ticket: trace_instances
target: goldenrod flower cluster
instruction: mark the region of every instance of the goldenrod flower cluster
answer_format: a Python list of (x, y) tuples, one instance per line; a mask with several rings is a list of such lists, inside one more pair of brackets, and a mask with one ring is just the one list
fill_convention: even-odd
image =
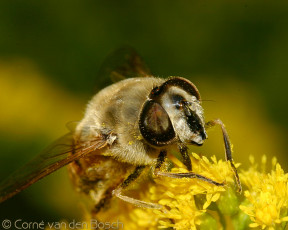
[[(248, 170), (242, 171), (240, 170), (239, 174), (244, 190), (242, 194), (238, 193), (236, 185), (234, 181), (234, 175), (229, 163), (222, 160), (217, 160), (215, 156), (209, 158), (193, 153), (191, 159), (193, 167), (193, 172), (200, 174), (215, 181), (226, 184), (223, 186), (217, 186), (199, 179), (177, 179), (161, 177), (154, 179), (155, 183), (150, 183), (145, 191), (140, 190), (139, 199), (160, 204), (165, 208), (158, 210), (138, 208), (116, 199), (112, 201), (111, 209), (106, 212), (99, 215), (99, 217), (106, 221), (118, 220), (122, 222), (125, 229), (135, 229), (139, 230), (144, 229), (175, 229), (179, 230), (198, 229), (248, 229), (252, 228), (261, 229), (286, 229), (288, 220), (288, 174), (284, 172), (277, 160), (273, 158), (271, 171), (266, 173), (266, 157), (262, 157), (262, 162), (259, 168), (253, 157), (250, 156), (251, 166)], [(174, 165), (171, 171), (177, 173), (187, 172), (184, 165), (176, 157), (172, 157), (172, 161)], [(239, 171), (239, 164), (236, 165)]]
[(265, 155), (262, 159), (262, 170), (260, 171), (257, 170), (257, 166), (254, 162), (254, 157), (249, 158), (253, 165), (248, 171), (241, 172), (241, 181), (248, 187), (244, 194), (247, 200), (246, 204), (240, 205), (240, 209), (245, 213), (250, 216), (252, 223), (248, 226), (253, 227), (260, 227), (263, 229), (284, 229), (288, 221), (288, 174), (284, 172), (280, 165), (275, 158), (272, 161), (272, 169), (270, 173), (265, 173), (266, 163), (266, 159)]

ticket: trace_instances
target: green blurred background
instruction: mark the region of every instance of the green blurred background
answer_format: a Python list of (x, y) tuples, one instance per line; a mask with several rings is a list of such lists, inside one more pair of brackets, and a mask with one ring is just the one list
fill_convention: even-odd
[[(259, 160), (264, 153), (268, 156), (268, 163), (274, 155), (287, 172), (287, 143), (286, 138), (288, 127), (287, 113), (288, 79), (288, 1), (230, 1), (226, 0), (182, 1), (98, 1), (94, 0), (76, 1), (21, 1), (0, 1), (0, 144), (0, 179), (4, 178), (39, 152), (56, 138), (66, 133), (65, 123), (80, 120), (83, 115), (86, 103), (93, 94), (99, 68), (106, 56), (116, 49), (124, 45), (133, 46), (142, 56), (152, 71), (157, 76), (181, 76), (189, 78), (198, 86), (203, 99), (210, 100), (203, 103), (207, 119), (221, 118), (226, 125), (234, 146), (234, 160), (242, 163), (243, 170), (248, 167), (248, 157), (251, 153)], [(0, 205), (0, 219), (13, 219), (55, 221), (62, 219), (80, 218), (82, 211), (81, 203), (71, 187), (67, 173), (65, 168), (39, 182), (20, 194)], [(210, 156), (214, 154), (224, 159), (223, 143), (220, 130), (216, 128), (209, 135), (209, 139), (203, 147), (192, 147), (193, 151)]]

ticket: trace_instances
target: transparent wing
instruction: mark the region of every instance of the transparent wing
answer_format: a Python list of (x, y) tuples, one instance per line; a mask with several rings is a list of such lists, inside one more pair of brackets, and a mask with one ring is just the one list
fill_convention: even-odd
[(106, 139), (102, 137), (98, 137), (88, 143), (82, 143), (74, 144), (73, 133), (69, 133), (59, 139), (52, 145), (42, 152), (44, 153), (37, 156), (29, 162), (0, 183), (0, 203), (13, 196), (31, 185), (39, 180), (44, 177), (77, 159), (81, 158), (85, 156), (92, 151), (102, 148), (107, 145)]
[(98, 75), (97, 82), (98, 80), (97, 88), (98, 90), (118, 81), (128, 78), (137, 77), (145, 77), (151, 75), (150, 71), (140, 56), (133, 48), (126, 46), (115, 51), (109, 55), (103, 63), (99, 70)]

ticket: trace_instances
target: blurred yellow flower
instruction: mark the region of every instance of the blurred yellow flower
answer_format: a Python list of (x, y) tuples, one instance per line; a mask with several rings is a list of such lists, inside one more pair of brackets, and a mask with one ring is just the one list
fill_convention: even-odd
[(11, 135), (14, 140), (18, 138), (22, 139), (36, 136), (45, 133), (53, 139), (68, 132), (65, 124), (69, 121), (79, 120), (81, 118), (83, 109), (85, 105), (85, 101), (81, 101), (79, 98), (64, 90), (60, 87), (47, 79), (47, 78), (35, 65), (32, 61), (22, 59), (7, 61), (0, 60), (0, 102), (1, 106), (0, 121), (0, 131), (6, 135)]

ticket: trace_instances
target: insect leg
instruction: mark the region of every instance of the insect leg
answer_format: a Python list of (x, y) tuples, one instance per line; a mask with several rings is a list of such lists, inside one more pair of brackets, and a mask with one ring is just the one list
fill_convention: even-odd
[(179, 147), (178, 147), (183, 159), (183, 162), (186, 167), (189, 171), (192, 171), (192, 167), (191, 160), (188, 154), (188, 150), (187, 146), (186, 146), (182, 144), (183, 145), (179, 145)]
[[(160, 169), (161, 165), (165, 162), (167, 154), (168, 153), (164, 150), (162, 150), (159, 155), (157, 161), (154, 172), (154, 175), (159, 176), (161, 176), (173, 178), (195, 178), (200, 179), (209, 183), (219, 186), (223, 186), (225, 184), (217, 182), (210, 179), (201, 175), (192, 172), (186, 173), (176, 173), (166, 172), (160, 171)], [(191, 161), (188, 155), (188, 150), (186, 146), (181, 146), (183, 152), (182, 153), (180, 148), (180, 151), (181, 153), (185, 163), (185, 159), (189, 158), (189, 160), (186, 160), (186, 164), (184, 163), (188, 169), (189, 170), (187, 163), (187, 162), (190, 163), (190, 166), (192, 170)], [(186, 155), (183, 156), (183, 153), (184, 154)]]
[(159, 155), (158, 156), (157, 161), (155, 166), (155, 170), (159, 170), (165, 161), (167, 157), (167, 151), (165, 150), (161, 150)]
[(160, 171), (156, 171), (154, 175), (167, 177), (174, 178), (196, 178), (207, 182), (217, 186), (222, 186), (226, 185), (224, 183), (220, 183), (203, 176), (202, 175), (191, 172), (185, 173), (173, 173)]
[(139, 207), (143, 208), (158, 209), (162, 208), (162, 205), (161, 205), (154, 203), (147, 202), (139, 200), (123, 195), (122, 196), (122, 191), (129, 186), (131, 182), (135, 181), (140, 175), (143, 170), (144, 170), (145, 166), (137, 166), (134, 172), (127, 177), (124, 181), (119, 187), (112, 191), (112, 195), (113, 195), (127, 202)]
[(205, 124), (205, 128), (209, 128), (216, 125), (220, 125), (222, 130), (224, 142), (225, 148), (225, 155), (226, 161), (229, 161), (233, 171), (236, 181), (238, 188), (238, 192), (240, 193), (242, 192), (242, 188), (240, 180), (238, 175), (237, 170), (233, 162), (231, 145), (230, 142), (228, 134), (223, 123), (220, 119), (216, 119), (211, 121), (210, 121)]

